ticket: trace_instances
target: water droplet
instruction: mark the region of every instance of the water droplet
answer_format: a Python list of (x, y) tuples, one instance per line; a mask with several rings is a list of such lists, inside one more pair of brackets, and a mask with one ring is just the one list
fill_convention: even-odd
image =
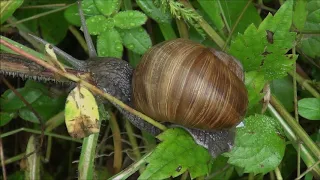
[(128, 44), (128, 48), (131, 49), (135, 48), (134, 47), (134, 45), (132, 44)]
[(117, 51), (121, 52), (123, 48), (122, 49), (122, 44), (116, 44), (116, 47), (115, 47)]
[(130, 23), (131, 28), (132, 27), (135, 26), (135, 23)]

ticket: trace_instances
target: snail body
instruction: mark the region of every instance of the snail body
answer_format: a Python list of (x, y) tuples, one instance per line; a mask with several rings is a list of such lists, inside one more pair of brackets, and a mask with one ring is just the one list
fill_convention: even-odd
[[(234, 141), (234, 128), (242, 119), (246, 111), (247, 105), (247, 93), (243, 81), (244, 77), (241, 64), (231, 56), (219, 51), (207, 48), (200, 44), (184, 39), (178, 39), (164, 42), (154, 46), (145, 53), (141, 61), (135, 70), (125, 61), (115, 58), (104, 58), (96, 57), (96, 52), (86, 26), (83, 13), (78, 2), (82, 26), (90, 54), (90, 58), (85, 61), (80, 61), (72, 57), (58, 48), (53, 46), (54, 51), (70, 63), (76, 69), (90, 72), (94, 81), (99, 88), (158, 121), (171, 123), (171, 127), (179, 126), (187, 130), (198, 144), (208, 149), (209, 153), (214, 157), (231, 149)], [(146, 131), (154, 135), (161, 133), (161, 130), (118, 106), (117, 104), (113, 104), (121, 113), (127, 119), (138, 128)], [(47, 42), (37, 37), (33, 36), (37, 40), (45, 45)]]
[(200, 44), (184, 39), (174, 39), (176, 40), (166, 41), (154, 46), (144, 54), (133, 75), (133, 103), (136, 109), (150, 116), (154, 119), (181, 125), (185, 127), (207, 130), (224, 129), (228, 129), (235, 126), (241, 121), (245, 114), (248, 101), (246, 89), (243, 82), (243, 72), (241, 64), (231, 56), (216, 50), (207, 48)]

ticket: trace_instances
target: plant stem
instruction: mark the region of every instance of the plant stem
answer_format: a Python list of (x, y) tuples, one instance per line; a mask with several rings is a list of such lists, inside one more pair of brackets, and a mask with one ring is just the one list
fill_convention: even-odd
[(116, 173), (120, 172), (122, 164), (123, 157), (122, 154), (122, 145), (120, 131), (116, 118), (113, 112), (111, 111), (109, 111), (110, 119), (110, 125), (112, 132), (113, 136), (114, 150), (114, 158), (113, 165), (115, 174)]
[[(125, 122), (125, 126), (129, 140), (134, 154), (136, 157), (136, 159), (140, 159), (141, 158), (141, 154), (139, 149), (136, 137), (135, 138), (131, 123), (127, 120)], [(141, 175), (144, 170), (144, 167), (142, 166), (139, 170), (139, 171)]]
[(289, 71), (291, 72), (287, 72), (292, 76), (294, 76), (295, 73), (296, 75), (296, 79), (298, 83), (313, 95), (314, 97), (319, 98), (320, 98), (320, 94), (318, 93), (316, 89), (314, 89), (309, 83), (308, 85), (308, 81), (298, 74), (292, 71)]
[(43, 8), (50, 8), (63, 7), (67, 5), (68, 4), (61, 3), (59, 4), (51, 4), (41, 5), (37, 5), (23, 6), (18, 9), (28, 9)]
[(277, 10), (266, 6), (264, 4), (260, 3), (261, 4), (255, 4), (255, 5), (257, 8), (266, 10), (273, 13), (276, 13)]
[(222, 51), (226, 51), (226, 49), (231, 39), (235, 29), (239, 23), (247, 9), (252, 2), (254, 0), (248, 0), (247, 4), (246, 5), (243, 9), (241, 13), (238, 17), (235, 23), (232, 28), (230, 33), (229, 34), (228, 38), (225, 43), (223, 49), (222, 47)]
[(74, 4), (76, 3), (71, 3), (73, 4), (70, 4), (66, 6), (59, 8), (53, 10), (38, 14), (35, 15), (21, 20), (17, 21), (14, 23), (7, 24), (2, 27), (16, 26), (18, 24), (32, 20), (38, 18), (51, 14), (57, 12), (61, 11), (69, 7)]
[[(43, 51), (43, 46), (42, 46), (27, 34), (29, 33), (33, 33), (23, 24), (17, 24), (16, 26), (12, 26), (17, 28), (20, 35), (31, 44), (35, 48), (39, 51)], [(17, 19), (12, 16), (11, 17), (7, 19), (7, 22), (11, 24), (15, 24), (17, 21)]]
[(187, 27), (185, 23), (182, 19), (178, 20), (180, 19), (176, 19), (176, 23), (179, 31), (180, 37), (187, 39), (189, 38), (188, 28)]
[[(299, 139), (298, 138), (291, 128), (281, 116), (274, 108), (271, 104), (268, 104), (268, 109), (272, 116), (276, 118), (279, 121), (283, 128), (285, 132), (286, 136), (290, 141), (294, 142), (298, 142)], [(305, 144), (301, 144), (301, 156), (305, 163), (308, 167), (311, 167), (316, 161), (314, 158), (314, 157), (305, 146)], [(314, 174), (318, 177), (320, 177), (320, 168), (318, 167), (317, 167), (313, 169)], [(293, 142), (293, 147), (297, 149), (298, 148), (296, 144), (294, 143)]]
[(52, 146), (52, 137), (50, 136), (49, 135), (48, 139), (46, 153), (44, 161), (46, 163), (50, 161)]
[(121, 101), (107, 93), (97, 88), (97, 87), (86, 81), (81, 79), (75, 75), (72, 74), (67, 72), (63, 72), (58, 69), (55, 67), (36, 57), (14, 46), (2, 38), (1, 37), (0, 42), (0, 43), (16, 52), (17, 53), (27, 58), (44, 67), (49, 70), (62, 76), (73, 81), (81, 83), (83, 85), (93, 92), (102, 96), (111, 102), (112, 102), (118, 105), (125, 110), (143, 119), (149, 123), (157, 127), (162, 130), (166, 130), (167, 128), (163, 125), (138, 111), (137, 111), (125, 104)]
[(13, 157), (6, 159), (4, 162), (5, 165), (8, 164), (15, 162), (24, 158), (25, 158), (26, 153), (22, 153), (20, 154), (19, 154)]
[(98, 142), (99, 133), (94, 133), (96, 134), (92, 134), (85, 138), (84, 138), (81, 150), (80, 160), (78, 166), (78, 173), (79, 171), (78, 178), (81, 180), (94, 179), (94, 169), (95, 171), (94, 165), (96, 154), (97, 140)]
[(320, 163), (320, 160), (319, 160), (315, 163), (313, 163), (315, 164), (311, 166), (304, 172), (299, 176), (295, 179), (298, 180), (302, 178), (304, 176), (314, 168)]
[(181, 1), (185, 7), (192, 9), (194, 13), (199, 15), (199, 17), (200, 17), (198, 22), (201, 27), (209, 36), (222, 50), (224, 48), (225, 42), (213, 28), (203, 19), (203, 17), (198, 14), (189, 2), (185, 1)]
[[(294, 73), (293, 76), (293, 80), (294, 96), (294, 108), (295, 118), (298, 124), (299, 124), (298, 105), (298, 101), (297, 98), (298, 100), (297, 93), (297, 86), (296, 77), (297, 73)], [(300, 158), (301, 154), (300, 156), (301, 153), (300, 148), (301, 150), (301, 145), (302, 144), (298, 143), (297, 156), (297, 176), (300, 176), (300, 167), (301, 161), (300, 163), (301, 156)], [(295, 47), (293, 47), (292, 51), (294, 56), (296, 54)], [(296, 70), (296, 62), (295, 60), (293, 69)]]
[(68, 28), (70, 31), (75, 37), (81, 46), (88, 55), (88, 47), (86, 43), (84, 38), (83, 37), (79, 32), (74, 26), (70, 25)]
[(153, 151), (150, 152), (146, 154), (139, 160), (132, 164), (127, 168), (116, 175), (110, 178), (109, 179), (109, 180), (118, 179), (126, 179), (131, 175), (140, 169), (140, 167), (146, 163), (146, 161), (145, 161), (147, 157), (151, 155)]
[(311, 151), (317, 158), (320, 158), (320, 150), (318, 147), (312, 140), (309, 136), (304, 130), (296, 121), (290, 114), (291, 113), (287, 112), (283, 106), (276, 97), (272, 95), (270, 101), (272, 105), (278, 112), (286, 121), (287, 123), (293, 130), (299, 138)]
[(54, 116), (49, 119), (45, 124), (45, 132), (49, 132), (53, 130), (55, 128), (59, 126), (64, 123), (65, 118), (64, 117), (64, 110), (60, 112)]
[[(7, 180), (6, 171), (5, 163), (5, 159), (3, 151), (3, 146), (2, 139), (0, 136), (0, 160), (1, 158), (0, 162), (1, 160), (2, 171), (3, 179), (6, 180)], [(0, 133), (1, 135), (1, 131)]]
[(160, 23), (158, 24), (161, 31), (165, 39), (165, 40), (176, 39), (177, 37), (174, 30), (173, 29), (171, 25), (172, 24), (164, 23)]
[[(3, 138), (19, 132), (23, 131), (36, 134), (41, 134), (41, 131), (37, 130), (35, 130), (27, 128), (18, 128), (20, 129), (15, 129), (15, 130), (4, 133), (0, 135), (0, 138)], [(61, 139), (65, 140), (72, 141), (80, 143), (82, 143), (82, 140), (75, 139), (70, 137), (56, 134), (47, 132), (44, 132), (44, 135), (50, 136)]]
[(217, 1), (217, 3), (218, 3), (222, 18), (223, 21), (225, 25), (228, 32), (229, 34), (231, 30), (230, 31), (230, 26), (229, 25), (224, 11), (221, 4), (221, 1)]
[(278, 180), (283, 180), (281, 173), (278, 166), (277, 168), (276, 166), (275, 171), (274, 169), (277, 179)]

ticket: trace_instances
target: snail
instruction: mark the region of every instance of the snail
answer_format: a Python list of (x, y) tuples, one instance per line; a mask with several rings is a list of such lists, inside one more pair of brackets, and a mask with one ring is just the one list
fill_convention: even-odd
[[(97, 57), (95, 49), (87, 29), (84, 16), (81, 8), (81, 4), (78, 2), (79, 11), (82, 27), (89, 51), (90, 58), (85, 61), (78, 60), (69, 55), (53, 45), (54, 51), (70, 63), (74, 69), (90, 72), (97, 86), (101, 89), (154, 119), (165, 123), (170, 127), (181, 127), (188, 131), (194, 139), (196, 143), (208, 149), (209, 153), (214, 157), (222, 153), (230, 150), (233, 145), (235, 135), (234, 131), (235, 127), (242, 119), (245, 115), (248, 101), (247, 92), (244, 83), (243, 69), (239, 61), (227, 54), (204, 46), (186, 39), (177, 39), (163, 42), (152, 47), (144, 54), (141, 61), (135, 70), (125, 61), (120, 59), (115, 58)], [(154, 135), (161, 133), (161, 130), (118, 106), (114, 104), (120, 112), (138, 128), (146, 131)], [(38, 37), (31, 35), (35, 39), (44, 44), (49, 43)]]

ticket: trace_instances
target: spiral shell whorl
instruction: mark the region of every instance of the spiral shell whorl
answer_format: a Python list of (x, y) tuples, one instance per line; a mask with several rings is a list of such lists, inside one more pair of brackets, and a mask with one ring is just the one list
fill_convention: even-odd
[(245, 113), (247, 104), (247, 93), (243, 82), (220, 60), (207, 48), (201, 45), (185, 39), (178, 39), (167, 41), (159, 44), (150, 49), (143, 57), (136, 69), (133, 76), (133, 99), (135, 107), (142, 112), (159, 121), (170, 122), (188, 127), (208, 130), (213, 129), (220, 129), (233, 127), (241, 121)]

